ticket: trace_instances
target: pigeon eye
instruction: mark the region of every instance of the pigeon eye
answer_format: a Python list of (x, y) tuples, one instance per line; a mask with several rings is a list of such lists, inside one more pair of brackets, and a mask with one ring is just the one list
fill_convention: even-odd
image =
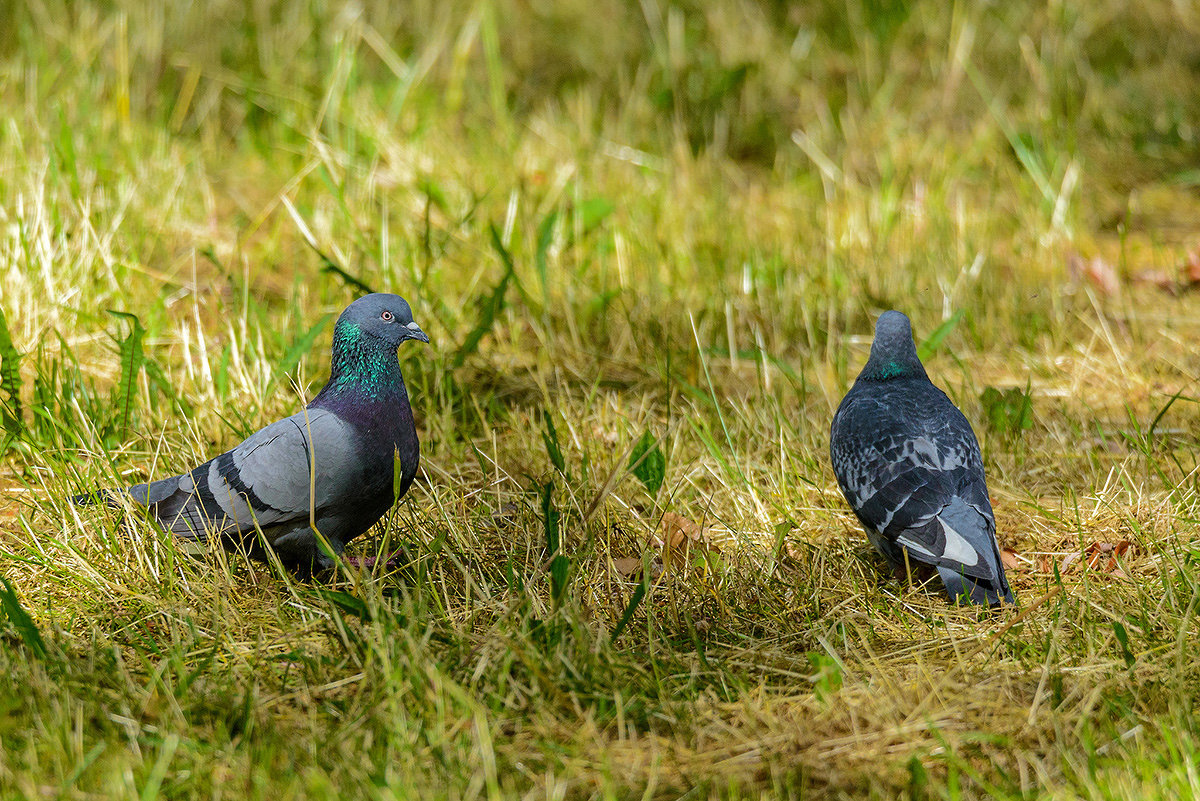
[(389, 322), (393, 321), (394, 317), (393, 313), (389, 311), (385, 310), (380, 314), (382, 321)]

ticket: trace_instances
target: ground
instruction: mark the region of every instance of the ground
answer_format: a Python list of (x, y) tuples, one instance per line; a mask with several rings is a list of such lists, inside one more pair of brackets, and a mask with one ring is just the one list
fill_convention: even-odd
[[(796, 797), (955, 798), (1192, 798), (1200, 788), (1198, 471), (1200, 355), (1200, 16), (1186, 2), (1100, 3), (709, 2), (215, 2), (206, 4), (33, 0), (0, 27), (0, 405), (0, 796), (7, 798)], [(326, 375), (332, 316), (367, 289), (402, 293), (433, 342), (400, 349), (422, 444), (422, 474), (392, 515), (349, 550), (356, 563), (314, 584), (212, 548), (188, 551), (139, 518), (70, 505), (71, 494), (185, 470), (312, 398)], [(935, 588), (900, 581), (875, 557), (838, 491), (828, 460), (829, 419), (867, 355), (874, 317), (890, 307), (909, 313), (930, 375), (963, 409), (979, 435), (1017, 609), (990, 614), (950, 607)]]

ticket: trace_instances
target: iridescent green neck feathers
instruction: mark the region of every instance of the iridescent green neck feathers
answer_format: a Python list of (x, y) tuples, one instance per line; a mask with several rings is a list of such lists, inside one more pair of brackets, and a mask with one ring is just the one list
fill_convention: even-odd
[(364, 333), (356, 323), (339, 320), (334, 331), (330, 380), (320, 394), (337, 393), (352, 389), (366, 399), (376, 399), (397, 392), (403, 385), (396, 350), (377, 338)]
[(881, 381), (915, 375), (916, 371), (909, 365), (893, 360), (869, 370), (870, 364), (862, 371), (862, 377), (868, 380)]
[(859, 376), (860, 380), (883, 381), (915, 377), (927, 377), (917, 353), (908, 318), (899, 312), (889, 311), (881, 315), (877, 322), (869, 359)]

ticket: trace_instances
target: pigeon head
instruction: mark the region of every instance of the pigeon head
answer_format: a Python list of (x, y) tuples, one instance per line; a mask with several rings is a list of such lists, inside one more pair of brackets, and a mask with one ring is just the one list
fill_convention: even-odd
[(860, 374), (860, 379), (871, 381), (883, 381), (902, 378), (925, 377), (926, 373), (918, 357), (909, 320), (904, 314), (897, 311), (886, 311), (876, 321), (875, 334), (868, 361)]
[(404, 391), (397, 355), (398, 345), (410, 339), (428, 343), (430, 339), (413, 320), (410, 305), (402, 298), (394, 294), (376, 293), (362, 297), (350, 304), (340, 316), (334, 328), (330, 379), (313, 404), (329, 405), (335, 397), (345, 397), (349, 403), (379, 399)]
[(394, 351), (404, 340), (414, 339), (428, 344), (429, 338), (414, 321), (409, 304), (401, 296), (385, 293), (374, 293), (360, 298), (349, 305), (341, 315), (335, 326), (335, 349), (339, 342), (361, 342), (363, 346), (384, 347)]

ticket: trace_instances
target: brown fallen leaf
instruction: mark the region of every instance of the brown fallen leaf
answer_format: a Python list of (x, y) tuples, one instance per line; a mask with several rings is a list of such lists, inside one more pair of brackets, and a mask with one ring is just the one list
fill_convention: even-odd
[(675, 565), (684, 565), (692, 548), (699, 548), (705, 551), (720, 551), (720, 547), (709, 539), (707, 528), (677, 513), (667, 512), (663, 516), (658, 534), (656, 539), (662, 550), (664, 563)]
[(1068, 270), (1071, 276), (1077, 280), (1081, 277), (1085, 279), (1098, 289), (1101, 293), (1107, 296), (1115, 295), (1120, 290), (1120, 280), (1115, 268), (1110, 262), (1099, 256), (1086, 260), (1076, 252), (1071, 252), (1068, 256)]
[(617, 572), (626, 577), (632, 577), (641, 571), (643, 564), (642, 559), (634, 557), (613, 558), (613, 565)]
[(1104, 559), (1115, 549), (1111, 543), (1103, 542), (1095, 542), (1088, 546), (1085, 552), (1086, 561), (1089, 569), (1099, 569)]
[(1122, 540), (1116, 543), (1098, 542), (1091, 544), (1085, 552), (1086, 562), (1089, 569), (1113, 575), (1119, 578), (1127, 578), (1126, 574), (1120, 569), (1118, 560), (1126, 556), (1132, 549), (1132, 544), (1127, 540)]
[(1095, 257), (1088, 262), (1086, 272), (1087, 277), (1104, 295), (1114, 295), (1119, 291), (1120, 283), (1116, 270), (1109, 262), (1100, 257)]
[(516, 525), (520, 512), (520, 508), (516, 503), (508, 502), (503, 504), (496, 510), (492, 514), (492, 522), (499, 529), (510, 528)]
[(1200, 284), (1200, 245), (1198, 245), (1189, 251), (1184, 271), (1184, 280), (1189, 286), (1197, 284)]
[(1119, 565), (1118, 559), (1124, 559), (1127, 553), (1132, 550), (1132, 544), (1127, 540), (1123, 540), (1115, 544), (1113, 552), (1106, 567), (1107, 572), (1119, 578), (1128, 578)]
[(1001, 562), (1005, 570), (1017, 570), (1020, 564), (1020, 561), (1015, 550), (1008, 548), (1003, 548), (1000, 554), (1001, 558)]
[(1061, 574), (1066, 574), (1069, 569), (1074, 563), (1080, 559), (1080, 552), (1071, 552), (1065, 556), (1060, 565), (1059, 570)]
[(1180, 290), (1180, 286), (1176, 279), (1164, 271), (1148, 269), (1140, 271), (1133, 276), (1132, 280), (1136, 283), (1150, 284), (1173, 295), (1179, 294)]
[[(1184, 263), (1178, 267), (1178, 275), (1174, 276), (1163, 270), (1151, 269), (1141, 270), (1132, 277), (1133, 282), (1150, 284), (1177, 296), (1183, 292), (1200, 286), (1200, 244), (1188, 251)], [(1072, 265), (1072, 274), (1075, 275), (1075, 271), (1082, 269), (1081, 265)]]

